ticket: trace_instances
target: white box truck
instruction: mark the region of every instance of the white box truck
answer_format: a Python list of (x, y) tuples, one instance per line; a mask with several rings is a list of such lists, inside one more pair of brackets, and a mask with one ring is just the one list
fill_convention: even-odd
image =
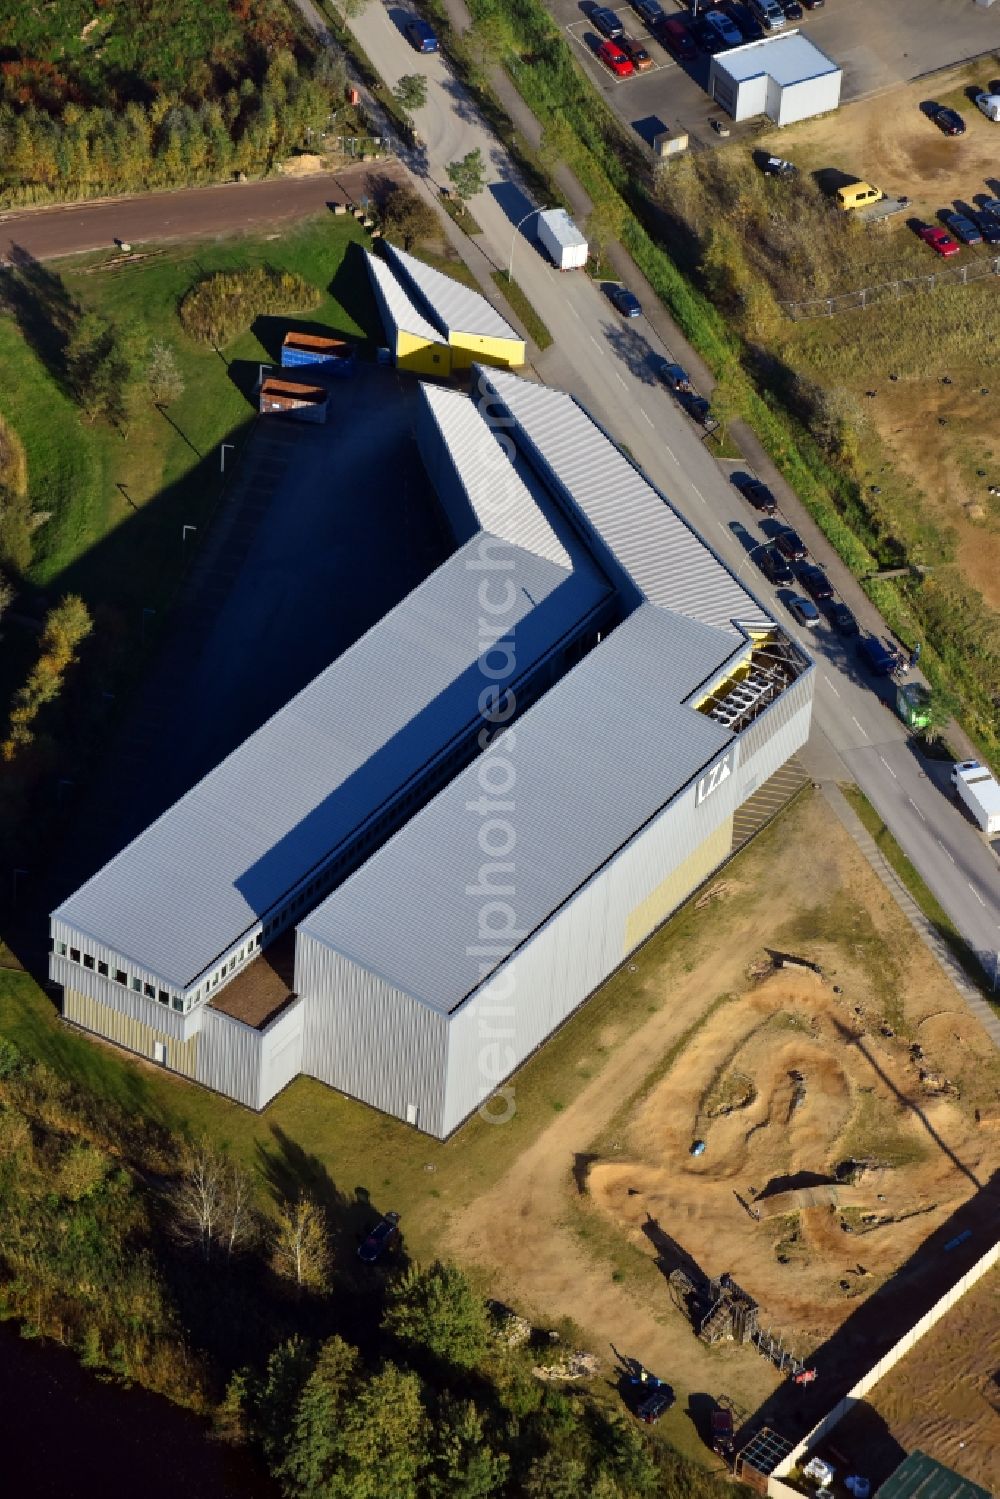
[(973, 817), (979, 827), (990, 837), (1000, 835), (1000, 785), (988, 769), (976, 761), (967, 761), (954, 764), (951, 774), (957, 796)]
[(537, 232), (538, 239), (559, 270), (566, 270), (586, 267), (589, 252), (586, 239), (563, 209), (550, 209), (538, 215)]

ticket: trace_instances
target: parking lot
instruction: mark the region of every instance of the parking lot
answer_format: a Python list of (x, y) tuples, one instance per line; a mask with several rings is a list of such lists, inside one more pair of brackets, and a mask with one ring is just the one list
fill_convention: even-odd
[[(988, 9), (966, 0), (909, 0), (904, 8), (895, 0), (827, 0), (821, 9), (805, 12), (802, 22), (794, 23), (844, 69), (842, 103), (876, 94), (941, 68), (1000, 48), (1000, 4)], [(717, 138), (707, 122), (719, 113), (706, 92), (710, 59), (701, 52), (693, 63), (679, 64), (649, 33), (634, 10), (624, 0), (614, 7), (628, 35), (642, 42), (653, 62), (650, 70), (619, 79), (595, 57), (593, 44), (598, 32), (590, 20), (591, 0), (547, 0), (548, 8), (569, 39), (575, 55), (614, 110), (648, 145), (658, 130), (689, 134), (692, 145), (711, 145)], [(667, 15), (689, 16), (688, 6), (660, 0)]]

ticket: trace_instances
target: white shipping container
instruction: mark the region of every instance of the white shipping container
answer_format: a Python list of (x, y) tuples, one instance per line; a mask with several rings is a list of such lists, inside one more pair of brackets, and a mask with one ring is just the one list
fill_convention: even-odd
[(537, 237), (560, 271), (585, 267), (588, 259), (588, 243), (564, 209), (552, 209), (538, 215)]

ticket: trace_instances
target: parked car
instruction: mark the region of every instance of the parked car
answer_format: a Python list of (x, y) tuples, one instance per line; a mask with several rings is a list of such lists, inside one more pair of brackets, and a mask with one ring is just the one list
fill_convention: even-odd
[(636, 72), (642, 72), (652, 69), (654, 65), (653, 59), (641, 42), (626, 36), (620, 40), (619, 45), (631, 61)]
[(771, 490), (759, 479), (753, 478), (743, 483), (741, 487), (742, 493), (749, 503), (757, 510), (769, 516), (774, 515), (777, 510), (777, 502)]
[(658, 0), (631, 0), (632, 6), (645, 25), (653, 31), (665, 20), (665, 14)]
[(648, 1424), (653, 1424), (674, 1404), (675, 1398), (669, 1387), (662, 1385), (637, 1407), (636, 1413), (639, 1419)]
[(760, 40), (764, 35), (764, 29), (747, 5), (740, 0), (724, 0), (721, 9), (729, 16), (740, 32), (744, 41)]
[(734, 1420), (732, 1411), (724, 1407), (719, 1407), (712, 1411), (710, 1419), (712, 1442), (712, 1449), (715, 1454), (727, 1459), (732, 1456), (734, 1448)]
[(632, 76), (635, 70), (632, 61), (625, 53), (617, 42), (606, 40), (599, 42), (595, 50), (597, 58), (617, 77), (624, 78)]
[(958, 241), (944, 229), (939, 226), (923, 226), (919, 231), (919, 237), (933, 249), (939, 256), (948, 257), (958, 254), (960, 249)]
[(617, 14), (610, 7), (596, 6), (590, 11), (590, 20), (607, 39), (618, 42), (624, 34), (624, 28)]
[(895, 670), (897, 662), (897, 653), (890, 649), (877, 637), (863, 634), (859, 639), (857, 648), (860, 659), (875, 675), (888, 676)]
[(654, 34), (659, 42), (679, 61), (690, 61), (696, 58), (698, 49), (686, 23), (678, 17), (670, 17), (662, 20), (654, 29)]
[(624, 286), (618, 284), (614, 284), (608, 287), (608, 296), (618, 312), (626, 318), (638, 317), (642, 313), (641, 305), (638, 298)]
[(975, 96), (974, 102), (983, 114), (991, 121), (1000, 121), (1000, 94), (994, 93), (981, 92)]
[(976, 222), (983, 240), (986, 244), (991, 246), (1000, 244), (1000, 219), (990, 214), (977, 214)]
[(404, 23), (403, 30), (406, 38), (414, 49), (421, 53), (433, 53), (439, 50), (438, 40), (430, 25), (420, 17), (411, 17)]
[(699, 50), (709, 55), (714, 55), (724, 50), (726, 45), (720, 32), (713, 26), (709, 24), (705, 14), (699, 14), (690, 24), (690, 34)]
[(654, 36), (681, 63), (688, 63), (697, 57), (697, 47), (684, 21), (675, 14), (665, 18), (654, 26)]
[(757, 565), (765, 577), (773, 584), (777, 586), (793, 584), (794, 576), (788, 563), (776, 546), (772, 544), (760, 549), (757, 553)]
[(797, 174), (797, 168), (792, 162), (773, 156), (767, 156), (760, 164), (760, 169), (764, 174), (779, 177), (788, 178)]
[(837, 633), (845, 637), (853, 637), (859, 633), (859, 627), (856, 619), (849, 607), (841, 601), (831, 599), (826, 608), (826, 612), (831, 624)]
[(943, 222), (954, 236), (963, 243), (970, 245), (982, 243), (983, 236), (979, 228), (971, 218), (956, 212), (949, 212), (942, 215)]
[(819, 612), (812, 600), (796, 595), (792, 595), (787, 600), (787, 607), (797, 622), (807, 628), (813, 629), (818, 626), (820, 618)]
[(712, 9), (707, 12), (704, 19), (707, 25), (715, 30), (721, 39), (723, 48), (737, 47), (743, 44), (744, 39), (739, 28), (726, 12), (716, 9)]
[(966, 131), (966, 124), (961, 115), (954, 109), (938, 105), (932, 112), (931, 116), (934, 122), (946, 135), (953, 136), (963, 135)]
[(796, 21), (803, 19), (803, 13), (802, 6), (798, 0), (782, 0), (782, 6), (786, 19)]
[(395, 1212), (388, 1212), (374, 1227), (358, 1247), (358, 1256), (365, 1264), (374, 1264), (396, 1245), (400, 1236), (400, 1215)]
[(983, 197), (979, 203), (980, 211), (1000, 219), (1000, 198)]
[(805, 563), (796, 568), (798, 581), (814, 601), (821, 603), (831, 600), (833, 596), (833, 589), (823, 568), (815, 564)]
[(802, 0), (802, 4), (809, 10), (811, 11), (817, 8), (823, 8), (826, 0)]
[(807, 548), (797, 532), (790, 527), (782, 530), (774, 537), (775, 543), (784, 556), (790, 561), (794, 562), (803, 561), (807, 558)]

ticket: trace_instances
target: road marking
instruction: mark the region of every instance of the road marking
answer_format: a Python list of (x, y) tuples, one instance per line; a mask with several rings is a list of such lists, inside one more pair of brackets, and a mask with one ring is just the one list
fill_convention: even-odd
[(950, 851), (939, 837), (937, 840), (940, 846), (953, 864), (957, 863), (956, 862), (954, 857)]
[(981, 905), (985, 906), (985, 901), (984, 899), (976, 887), (969, 880), (968, 884), (970, 889), (979, 901)]
[(672, 461), (676, 463), (677, 460), (673, 451), (668, 444), (664, 444), (664, 449)]
[(926, 818), (919, 807), (911, 797), (908, 797), (908, 800), (922, 822), (926, 822)]
[(581, 320), (579, 314), (573, 306), (572, 303), (567, 304), (567, 305), (572, 315), (579, 321)]
[(824, 679), (832, 692), (839, 698), (840, 694), (830, 677), (824, 673)]
[(889, 764), (881, 754), (879, 754), (880, 761), (894, 779), (897, 779), (896, 774)]
[(693, 482), (690, 487), (701, 503), (706, 503), (705, 499), (701, 492)]
[(852, 720), (860, 732), (867, 737), (867, 732), (862, 724), (852, 714)]
[(620, 384), (624, 389), (627, 389), (627, 384), (619, 372), (615, 371), (614, 373)]
[(595, 347), (596, 348), (600, 349), (600, 345), (598, 341), (593, 335), (589, 335), (590, 340)]
[(644, 410), (640, 408), (640, 413), (650, 426), (655, 429), (655, 424), (648, 414)]

